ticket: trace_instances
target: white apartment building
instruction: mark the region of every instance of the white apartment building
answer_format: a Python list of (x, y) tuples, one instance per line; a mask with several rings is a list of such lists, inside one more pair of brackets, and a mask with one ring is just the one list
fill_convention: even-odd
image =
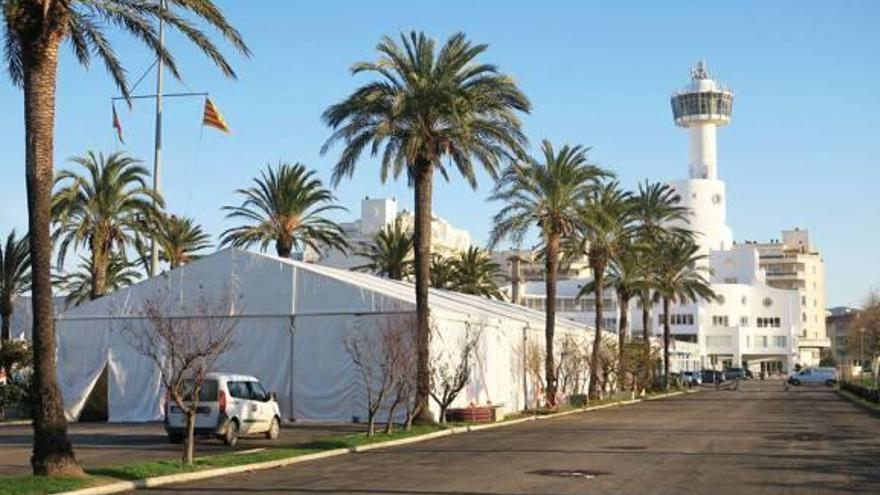
[(801, 324), (799, 339), (799, 363), (818, 362), (821, 358), (823, 350), (831, 346), (826, 324), (825, 267), (820, 251), (812, 244), (808, 230), (797, 229), (782, 231), (782, 239), (764, 243), (751, 244), (759, 251), (761, 267), (765, 270), (768, 286), (795, 291), (799, 294), (801, 310), (800, 314)]
[[(361, 243), (370, 243), (378, 232), (399, 218), (404, 228), (413, 230), (415, 218), (414, 213), (404, 209), (398, 212), (398, 204), (394, 198), (372, 198), (366, 197), (361, 202), (359, 218), (351, 222), (340, 223), (351, 251), (358, 249)], [(466, 250), (471, 244), (471, 236), (467, 230), (455, 228), (447, 220), (435, 215), (432, 221), (432, 252), (447, 256)], [(344, 252), (334, 249), (319, 253), (309, 250), (304, 254), (303, 259), (308, 262), (313, 262), (328, 266), (349, 269), (365, 264), (365, 259), (350, 252)]]
[[(791, 371), (795, 364), (818, 365), (820, 348), (828, 346), (824, 325), (824, 267), (821, 258), (811, 245), (806, 231), (799, 230), (783, 232), (783, 241), (766, 244), (737, 244), (733, 242), (733, 232), (726, 222), (726, 186), (718, 177), (717, 156), (717, 129), (730, 123), (734, 93), (712, 80), (702, 62), (691, 71), (691, 84), (672, 96), (671, 103), (676, 125), (687, 129), (690, 135), (688, 178), (668, 182), (681, 196), (681, 204), (692, 211), (687, 227), (695, 231), (709, 270), (712, 287), (719, 296), (717, 300), (672, 306), (670, 315), (672, 335), (678, 340), (698, 344), (702, 365), (708, 367), (747, 366), (754, 371)], [(562, 316), (595, 326), (592, 299), (574, 300), (578, 292), (589, 277), (561, 280), (557, 293), (557, 306)], [(522, 276), (519, 295), (522, 304), (538, 309), (543, 308), (544, 284)], [(616, 329), (620, 311), (610, 290), (602, 316), (604, 329)], [(641, 309), (631, 300), (629, 320), (630, 334), (638, 336), (643, 332)], [(662, 306), (651, 307), (649, 333), (656, 336), (662, 335)]]

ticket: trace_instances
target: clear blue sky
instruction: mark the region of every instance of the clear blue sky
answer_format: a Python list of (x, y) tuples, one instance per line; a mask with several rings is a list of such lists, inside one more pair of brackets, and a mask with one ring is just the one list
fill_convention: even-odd
[[(303, 161), (328, 179), (335, 154), (321, 157), (318, 150), (329, 133), (318, 116), (361, 82), (347, 73), (351, 62), (374, 58), (374, 46), (381, 35), (419, 28), (440, 39), (460, 29), (477, 41), (491, 44), (485, 58), (514, 76), (534, 104), (534, 112), (525, 119), (527, 133), (534, 144), (543, 138), (592, 146), (592, 159), (617, 173), (625, 185), (632, 187), (640, 180), (682, 178), (687, 172), (687, 134), (673, 125), (668, 100), (670, 93), (687, 82), (688, 68), (704, 57), (715, 75), (737, 93), (732, 124), (719, 132), (719, 173), (728, 185), (729, 222), (738, 241), (777, 238), (782, 228), (808, 228), (827, 260), (829, 305), (858, 303), (869, 288), (880, 286), (878, 171), (880, 146), (880, 1), (632, 2), (437, 1), (411, 2), (388, 0), (333, 2), (218, 0), (254, 50), (253, 60), (231, 57), (240, 80), (226, 81), (176, 35), (170, 36), (169, 45), (178, 54), (187, 86), (196, 91), (208, 90), (235, 131), (230, 137), (206, 128), (200, 142), (201, 100), (169, 100), (166, 109), (165, 193), (171, 211), (193, 215), (214, 234), (227, 227), (219, 207), (239, 201), (231, 191), (244, 186), (268, 161)], [(69, 51), (65, 49), (60, 73), (55, 166), (64, 168), (66, 157), (89, 150), (119, 150), (110, 123), (110, 98), (116, 92), (100, 64), (87, 71), (75, 66)], [(9, 84), (0, 84), (0, 144), (3, 181), (0, 185), (0, 232), (26, 228), (21, 94)], [(484, 175), (476, 192), (457, 179), (435, 186), (434, 210), (484, 243), (496, 205), (486, 202), (492, 184)], [(353, 180), (342, 183), (335, 193), (353, 217), (363, 196), (395, 196), (406, 207), (413, 203), (405, 182), (380, 184), (375, 163), (365, 160)], [(119, 106), (129, 152), (151, 164), (152, 107), (139, 101), (131, 112)], [(134, 79), (149, 65), (151, 56), (141, 45), (110, 33)], [(152, 76), (137, 92), (154, 90)], [(186, 90), (180, 83), (171, 82), (168, 91)]]

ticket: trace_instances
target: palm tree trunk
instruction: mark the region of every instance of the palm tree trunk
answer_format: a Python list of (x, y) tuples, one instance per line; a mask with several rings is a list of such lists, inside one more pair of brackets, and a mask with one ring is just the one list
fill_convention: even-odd
[(626, 342), (629, 335), (629, 298), (617, 293), (617, 303), (620, 308), (620, 317), (617, 328), (617, 367), (620, 386), (620, 390), (623, 390), (626, 377), (623, 371), (623, 366), (626, 359)]
[(430, 380), (428, 364), (429, 358), (430, 332), (429, 296), (431, 253), (432, 206), (433, 163), (425, 158), (415, 164), (415, 192), (414, 252), (417, 325), (417, 387), (416, 400), (420, 408), (418, 417), (420, 421), (433, 422), (429, 406)]
[(645, 290), (642, 300), (642, 313), (643, 335), (643, 339), (645, 344), (649, 346), (651, 333), (650, 330), (651, 319), (650, 312), (650, 294)]
[[(54, 315), (50, 269), (53, 242), (50, 233), (51, 194), (54, 178), (53, 168), (55, 100), (58, 52), (61, 37), (59, 32), (35, 36), (23, 49), (25, 130), (26, 134), (26, 181), (32, 273), (32, 290), (34, 372), (33, 379), (35, 416), (33, 421), (34, 443), (31, 463), (35, 475), (82, 475), (67, 435), (67, 426), (56, 376)], [(44, 15), (31, 5), (32, 15)]]
[(670, 308), (670, 301), (668, 297), (663, 297), (664, 325), (664, 337), (663, 341), (664, 347), (664, 357), (663, 361), (664, 365), (664, 387), (668, 389), (669, 385), (670, 366), (669, 359), (670, 333), (670, 316), (669, 312)]
[(94, 300), (106, 294), (107, 282), (107, 276), (109, 261), (109, 253), (107, 249), (101, 241), (93, 243), (92, 254), (92, 283), (90, 299)]
[(282, 239), (277, 239), (275, 244), (276, 250), (278, 257), (283, 258), (290, 258), (292, 251), (292, 244), (290, 241)]
[(556, 406), (558, 389), (555, 360), (555, 336), (557, 278), (560, 239), (558, 235), (551, 234), (547, 240), (545, 267), (546, 272), (545, 279), (545, 378), (546, 385), (545, 394), (547, 406), (552, 408)]
[(11, 337), (10, 332), (10, 322), (12, 311), (3, 310), (5, 311), (0, 312), (0, 320), (2, 320), (1, 327), (2, 325), (2, 330), (0, 330), (0, 341), (5, 342), (9, 341)]
[(596, 400), (600, 399), (598, 386), (599, 362), (599, 357), (601, 348), (603, 320), (602, 316), (603, 312), (603, 302), (604, 266), (593, 266), (595, 289), (595, 324), (594, 341), (591, 353), (590, 368), (590, 377), (588, 391), (588, 396), (590, 400)]

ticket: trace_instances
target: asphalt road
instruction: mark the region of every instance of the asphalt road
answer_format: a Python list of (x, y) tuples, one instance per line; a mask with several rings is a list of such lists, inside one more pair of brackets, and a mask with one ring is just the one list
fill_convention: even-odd
[(153, 493), (184, 494), (227, 493), (485, 495), (641, 494), (798, 494), (880, 493), (880, 420), (845, 401), (826, 387), (783, 391), (780, 381), (746, 383), (736, 391), (713, 391), (502, 428), (389, 449), (366, 452), (269, 471), (262, 471), (155, 489)]
[[(169, 444), (162, 423), (120, 424), (94, 423), (76, 423), (69, 426), (69, 435), (74, 447), (77, 458), (85, 467), (98, 467), (133, 462), (176, 458), (182, 454), (182, 446)], [(21, 475), (30, 474), (31, 469), (29, 462), (32, 451), (32, 426), (0, 426), (0, 476)], [(234, 450), (245, 450), (263, 447), (274, 447), (292, 445), (328, 435), (348, 433), (362, 430), (353, 425), (300, 424), (285, 424), (278, 439), (271, 442), (263, 437), (243, 437)], [(228, 452), (233, 449), (214, 439), (198, 439), (196, 449), (196, 456)]]

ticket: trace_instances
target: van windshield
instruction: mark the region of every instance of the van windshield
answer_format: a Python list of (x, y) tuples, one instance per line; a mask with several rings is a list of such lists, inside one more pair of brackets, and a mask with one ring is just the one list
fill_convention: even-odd
[[(218, 399), (218, 384), (217, 380), (209, 379), (203, 380), (203, 382), (199, 391), (199, 402), (216, 402)], [(193, 380), (186, 380), (184, 383), (184, 390), (190, 392), (193, 385)], [(192, 398), (188, 392), (186, 399), (184, 400), (191, 401)]]

